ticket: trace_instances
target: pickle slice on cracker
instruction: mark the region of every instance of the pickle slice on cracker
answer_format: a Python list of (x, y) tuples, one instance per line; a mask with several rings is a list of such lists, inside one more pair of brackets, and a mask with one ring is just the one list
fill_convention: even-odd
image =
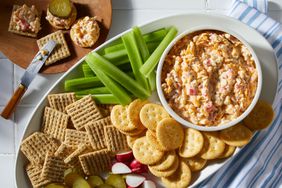
[(52, 0), (49, 5), (49, 11), (55, 16), (62, 18), (68, 18), (70, 16), (72, 9), (72, 4), (70, 0)]

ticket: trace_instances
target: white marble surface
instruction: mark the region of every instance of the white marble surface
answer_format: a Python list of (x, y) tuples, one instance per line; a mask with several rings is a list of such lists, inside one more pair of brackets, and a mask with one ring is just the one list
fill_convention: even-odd
[[(198, 11), (203, 11), (214, 12), (222, 14), (231, 6), (231, 0), (112, 0), (113, 4), (113, 13), (112, 26), (108, 39), (123, 31), (135, 25), (141, 24), (157, 18), (173, 14)], [(41, 75), (37, 76), (30, 87), (10, 120), (5, 120), (0, 117), (0, 175), (1, 179), (0, 184), (0, 188), (11, 188), (15, 187), (14, 176), (14, 165), (15, 155), (24, 130), (36, 104), (44, 94), (62, 74), (46, 75)], [(13, 91), (17, 86), (20, 78), (24, 70), (16, 65), (14, 65), (0, 53), (0, 109), (1, 111), (11, 95)], [(278, 21), (282, 22), (282, 0), (270, 0), (269, 9), (269, 15)]]

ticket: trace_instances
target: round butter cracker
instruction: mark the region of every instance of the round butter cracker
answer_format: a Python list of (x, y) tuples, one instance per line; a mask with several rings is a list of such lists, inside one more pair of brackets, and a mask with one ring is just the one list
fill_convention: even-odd
[(159, 171), (165, 171), (171, 167), (176, 161), (177, 159), (178, 161), (178, 156), (176, 154), (174, 150), (168, 152), (166, 152), (162, 159), (157, 163), (149, 166), (154, 170)]
[(219, 157), (224, 151), (225, 147), (225, 143), (220, 139), (219, 138), (218, 132), (203, 132), (204, 141), (204, 145), (200, 153), (200, 157), (207, 160), (215, 159)]
[(112, 110), (110, 115), (112, 124), (119, 130), (124, 132), (128, 131), (132, 131), (133, 130), (137, 128), (132, 124), (130, 122), (128, 117), (127, 116), (127, 106), (117, 105), (115, 105)]
[(184, 139), (182, 145), (179, 149), (179, 155), (184, 158), (188, 158), (192, 157), (196, 155), (200, 152), (203, 147), (204, 143), (204, 139), (200, 131), (191, 128), (188, 128), (184, 129)]
[(221, 155), (222, 156), (219, 156), (220, 159), (230, 157), (235, 152), (236, 148), (235, 146), (231, 146), (226, 144), (225, 146), (225, 150), (224, 151)]
[(172, 167), (171, 165), (168, 169), (164, 170), (157, 170), (153, 168), (150, 166), (148, 166), (149, 169), (152, 174), (158, 177), (168, 177), (175, 173), (175, 172), (178, 168), (179, 164), (179, 161), (178, 156), (173, 164), (172, 162)]
[(202, 169), (203, 169), (207, 162), (207, 160), (205, 159), (203, 159), (197, 156), (190, 158), (183, 158), (183, 161), (187, 163), (190, 168), (190, 169), (192, 172), (201, 170)]
[(166, 111), (161, 105), (157, 104), (149, 103), (150, 104), (145, 104), (142, 108), (140, 112), (140, 119), (143, 125), (153, 132), (155, 132), (156, 131), (157, 123), (163, 119), (166, 118), (170, 117), (168, 113)]
[(165, 186), (165, 187), (174, 188), (187, 188), (190, 183), (191, 179), (191, 171), (189, 167), (185, 162), (181, 161), (178, 168), (173, 175), (170, 176), (165, 178), (161, 178), (162, 181)]
[(145, 129), (145, 127), (143, 126), (139, 115), (142, 108), (145, 104), (149, 103), (148, 101), (144, 101), (140, 99), (137, 99), (135, 100), (129, 104), (127, 112), (129, 120), (133, 125), (139, 129)]
[(161, 160), (164, 154), (165, 153), (155, 148), (147, 141), (146, 137), (141, 137), (134, 142), (133, 147), (133, 154), (136, 159), (143, 164), (150, 165), (156, 163)]
[(147, 130), (146, 133), (146, 137), (149, 143), (159, 150), (162, 151), (166, 151), (166, 148), (161, 145), (157, 140), (156, 135), (153, 135), (155, 134), (151, 132), (153, 131)]
[(233, 126), (224, 130), (220, 131), (220, 139), (224, 141), (227, 144), (231, 146), (238, 146), (238, 147), (246, 145), (251, 139), (253, 134), (252, 133), (248, 128), (243, 125), (239, 123), (239, 124)]
[(266, 102), (262, 100), (259, 100), (252, 111), (250, 113), (243, 121), (243, 124), (247, 126), (250, 130), (260, 130), (266, 128), (272, 121), (274, 116), (274, 112), (271, 105)]
[(181, 124), (180, 124), (175, 120), (171, 118), (164, 118), (166, 119), (162, 119), (157, 125), (156, 134), (158, 142), (167, 150), (173, 150), (179, 148), (183, 142), (184, 136), (184, 132)]

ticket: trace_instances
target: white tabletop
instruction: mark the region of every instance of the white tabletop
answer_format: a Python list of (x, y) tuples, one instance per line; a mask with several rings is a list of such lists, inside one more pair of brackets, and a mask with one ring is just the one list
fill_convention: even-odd
[[(112, 26), (108, 38), (110, 38), (131, 27), (155, 19), (172, 14), (190, 12), (203, 11), (214, 12), (224, 14), (228, 8), (230, 8), (232, 0), (112, 0), (113, 6)], [(10, 188), (15, 187), (14, 174), (15, 155), (24, 130), (31, 115), (36, 105), (44, 94), (62, 74), (44, 75), (40, 74), (35, 78), (16, 110), (11, 120), (0, 119), (0, 187)], [(18, 86), (19, 80), (24, 70), (16, 65), (14, 65), (0, 53), (0, 111), (1, 111), (16, 87)], [(270, 0), (269, 7), (269, 15), (277, 21), (282, 22), (282, 0)]]

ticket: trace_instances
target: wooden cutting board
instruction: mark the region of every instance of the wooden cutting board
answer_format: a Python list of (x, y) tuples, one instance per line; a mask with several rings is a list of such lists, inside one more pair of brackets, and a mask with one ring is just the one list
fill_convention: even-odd
[[(47, 7), (50, 0), (0, 0), (0, 51), (14, 63), (24, 68), (28, 66), (38, 50), (36, 40), (45, 36), (57, 30), (51, 27), (51, 26), (45, 18), (46, 14)], [(76, 45), (72, 42), (69, 35), (69, 31), (65, 30), (65, 38), (68, 44), (71, 54), (71, 56), (56, 63), (52, 65), (48, 66), (44, 66), (41, 71), (43, 73), (60, 73), (66, 71), (80, 59), (89, 52), (101, 44), (105, 41), (109, 31), (111, 25), (112, 15), (112, 7), (111, 0), (72, 0), (75, 4), (78, 13), (77, 18), (80, 18), (86, 16), (96, 16), (99, 23), (100, 29), (100, 35), (99, 39), (96, 43), (93, 48), (83, 48)], [(13, 5), (16, 4), (21, 5), (25, 3), (29, 6), (35, 5), (38, 10), (42, 11), (41, 24), (42, 29), (39, 32), (37, 38), (33, 38), (19, 35), (9, 32), (8, 33), (8, 28), (12, 11)]]

